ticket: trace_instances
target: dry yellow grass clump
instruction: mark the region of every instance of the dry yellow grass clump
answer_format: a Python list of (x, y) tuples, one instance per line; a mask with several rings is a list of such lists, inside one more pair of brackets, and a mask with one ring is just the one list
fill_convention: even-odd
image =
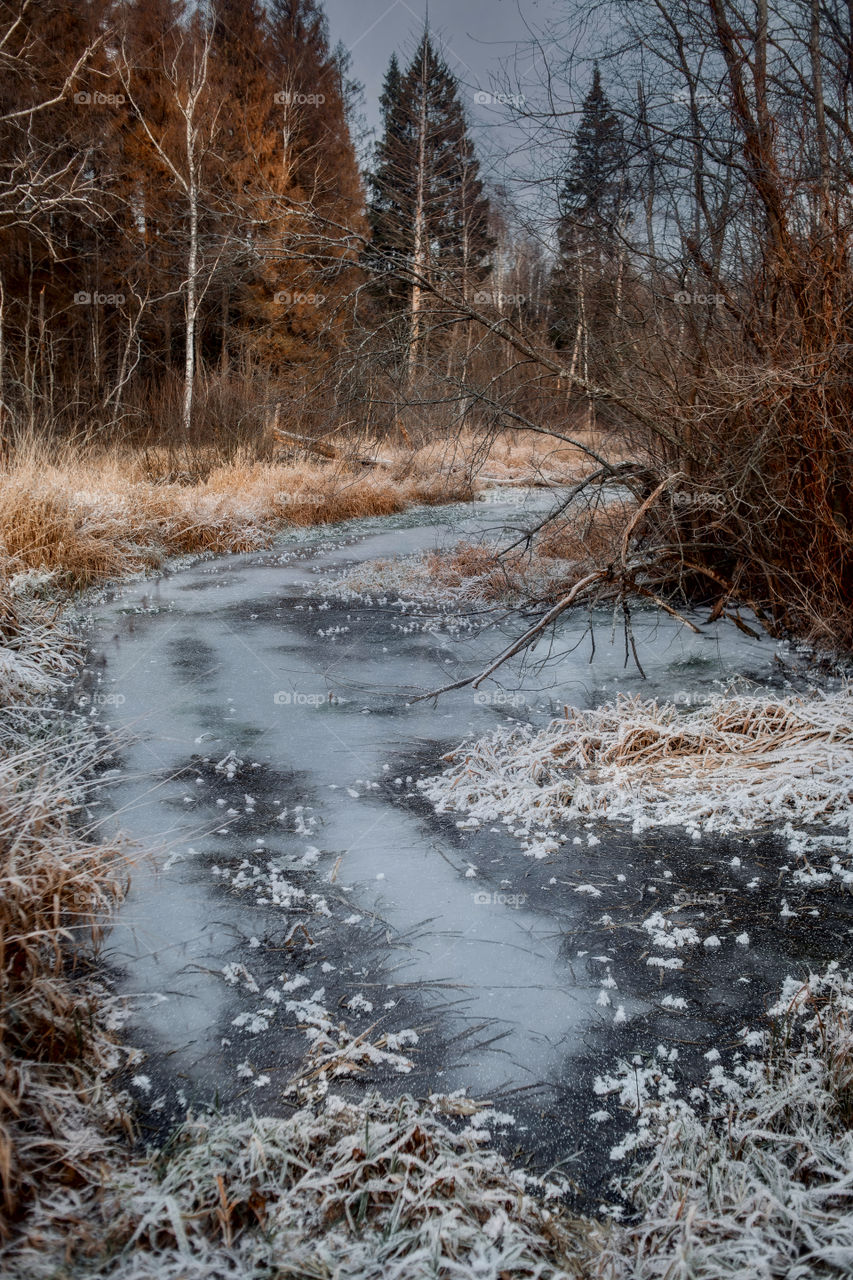
[(471, 498), (481, 482), (542, 483), (544, 478), (576, 476), (584, 464), (579, 450), (549, 448), (534, 438), (507, 435), (488, 441), (468, 435), (405, 449), (362, 440), (321, 446), (330, 457), (320, 456), (316, 448), (291, 446), (271, 461), (238, 454), (226, 461), (195, 451), (186, 457), (166, 450), (110, 451), (33, 441), (19, 446), (0, 470), (0, 546), (9, 572), (31, 569), (51, 569), (62, 586), (74, 588), (159, 565), (169, 555), (199, 552), (247, 551), (265, 545), (281, 528), (391, 514), (415, 503), (434, 504)]
[(464, 586), (470, 598), (490, 603), (510, 603), (534, 597), (545, 604), (562, 596), (585, 574), (617, 561), (624, 529), (634, 508), (631, 504), (617, 501), (594, 507), (584, 513), (558, 519), (544, 528), (537, 538), (507, 551), (487, 542), (463, 542), (450, 553), (436, 552), (428, 556), (428, 576), (433, 585), (455, 589)]
[[(265, 545), (281, 528), (390, 514), (416, 503), (432, 504), (470, 498), (477, 485), (476, 473), (486, 461), (485, 445), (474, 437), (401, 450), (364, 442), (329, 449), (334, 457), (319, 457), (313, 449), (293, 449), (272, 462), (241, 455), (225, 462), (195, 454), (185, 461), (164, 451), (102, 451), (34, 442), (19, 447), (0, 471), (0, 547), (8, 571), (51, 569), (60, 585), (73, 588), (155, 566), (172, 554), (250, 550)], [(575, 474), (580, 456), (563, 450), (559, 457), (539, 446), (500, 439), (492, 444), (487, 464), (489, 475), (506, 480), (537, 481), (545, 468), (567, 467)]]
[(848, 684), (835, 692), (785, 696), (723, 693), (694, 711), (620, 694), (615, 702), (591, 709), (566, 708), (566, 716), (541, 730), (509, 725), (444, 757), (451, 765), (440, 777), (419, 784), (439, 808), (461, 810), (483, 821), (511, 813), (519, 825), (560, 824), (593, 816), (632, 823), (635, 831), (662, 826), (682, 826), (688, 830), (733, 832), (783, 824), (790, 849), (807, 854), (813, 843), (807, 829), (813, 823), (838, 830), (819, 836), (824, 854), (835, 852), (831, 874), (852, 885), (849, 834), (853, 821), (853, 687)]
[(411, 477), (399, 480), (376, 473), (353, 475), (334, 463), (238, 463), (212, 470), (205, 479), (193, 484), (153, 481), (139, 474), (138, 461), (108, 458), (74, 460), (48, 466), (14, 465), (0, 475), (0, 542), (9, 570), (53, 569), (64, 586), (77, 587), (157, 565), (167, 556), (181, 553), (243, 551), (266, 545), (277, 530), (289, 525), (308, 525), (358, 516), (390, 514), (413, 502), (451, 500), (471, 492), (465, 482)]
[(52, 1185), (72, 1186), (94, 1181), (103, 1147), (85, 1107), (98, 1090), (96, 1068), (105, 1065), (111, 1046), (94, 1021), (95, 1000), (75, 967), (75, 954), (88, 951), (100, 923), (122, 891), (112, 851), (80, 837), (74, 826), (79, 811), (82, 770), (80, 744), (68, 742), (65, 757), (57, 761), (57, 743), (53, 741), (6, 756), (0, 763), (0, 1092), (0, 1232), (3, 1236), (35, 1195), (45, 1196)]

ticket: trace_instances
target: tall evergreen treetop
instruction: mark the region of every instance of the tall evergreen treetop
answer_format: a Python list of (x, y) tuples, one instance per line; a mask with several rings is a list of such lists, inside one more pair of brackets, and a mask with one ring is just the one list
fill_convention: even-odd
[[(486, 275), (493, 243), (488, 230), (488, 205), (454, 76), (434, 47), (429, 31), (425, 31), (409, 66), (403, 72), (395, 55), (391, 57), (380, 100), (383, 128), (370, 178), (371, 198), (369, 211), (374, 249), (388, 258), (411, 264), (419, 254), (418, 270), (464, 291)], [(390, 282), (383, 291), (387, 300), (405, 301), (406, 287)]]
[(552, 311), (551, 337), (557, 348), (572, 347), (577, 359), (581, 335), (585, 354), (607, 327), (620, 305), (624, 259), (623, 233), (629, 205), (627, 149), (621, 124), (603, 88), (600, 72), (596, 64), (559, 192), (558, 251), (550, 288)]
[(604, 90), (599, 69), (596, 64), (591, 87), (583, 104), (581, 120), (575, 136), (572, 155), (559, 193), (561, 232), (583, 228), (587, 235), (607, 241), (615, 235), (627, 198), (627, 150), (621, 124)]

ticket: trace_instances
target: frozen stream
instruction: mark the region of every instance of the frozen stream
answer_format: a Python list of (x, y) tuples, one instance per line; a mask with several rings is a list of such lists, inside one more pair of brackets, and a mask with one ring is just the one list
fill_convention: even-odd
[[(609, 613), (599, 618), (592, 663), (586, 615), (567, 618), (546, 662), (503, 676), (508, 693), (484, 704), (470, 689), (410, 706), (406, 698), (477, 669), (502, 646), (504, 623), (438, 618), (425, 608), (331, 603), (317, 593), (316, 577), (374, 557), (397, 557), (525, 518), (519, 502), (462, 505), (292, 534), (267, 552), (202, 560), (153, 581), (133, 583), (95, 608), (89, 626), (90, 660), (78, 696), (87, 711), (125, 734), (116, 772), (104, 778), (99, 800), (106, 825), (121, 828), (147, 851), (132, 867), (132, 886), (104, 957), (119, 992), (134, 996), (131, 1037), (147, 1057), (130, 1075), (152, 1131), (170, 1124), (190, 1106), (216, 1100), (275, 1112), (298, 1101), (288, 1086), (320, 1026), (344, 1047), (357, 1035), (377, 1047), (358, 1075), (335, 1078), (332, 1088), (443, 1093), (464, 1087), (514, 1117), (498, 1140), (539, 1168), (558, 1162), (589, 1189), (607, 1175), (607, 1152), (617, 1130), (594, 1125), (593, 1076), (620, 1054), (651, 1051), (659, 1041), (679, 1046), (685, 1066), (753, 1020), (787, 971), (832, 954), (839, 930), (850, 932), (845, 906), (806, 903), (780, 928), (778, 884), (783, 854), (772, 839), (693, 842), (678, 833), (639, 836), (586, 824), (548, 858), (530, 859), (503, 825), (472, 832), (434, 814), (415, 788), (420, 773), (438, 771), (441, 752), (509, 717), (544, 723), (566, 703), (588, 707), (623, 688), (693, 702), (733, 675), (773, 679), (775, 646), (724, 626), (696, 636), (653, 611), (635, 614), (635, 631), (646, 680), (625, 664), (621, 631), (611, 646)], [(648, 970), (642, 922), (653, 910), (676, 908), (723, 940), (677, 975)]]

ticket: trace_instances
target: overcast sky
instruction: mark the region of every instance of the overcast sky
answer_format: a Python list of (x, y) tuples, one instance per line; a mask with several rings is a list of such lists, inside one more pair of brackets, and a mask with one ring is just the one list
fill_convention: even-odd
[[(503, 63), (511, 63), (518, 51), (520, 75), (535, 73), (535, 55), (529, 47), (531, 30), (538, 30), (559, 14), (562, 0), (429, 0), (429, 25), (460, 84), (469, 116), (484, 125), (496, 122), (500, 104), (483, 103), (474, 96), (494, 90)], [(410, 58), (424, 26), (426, 0), (325, 0), (332, 45), (339, 40), (351, 51), (353, 75), (364, 85), (368, 123), (375, 128), (378, 122), (378, 97), (390, 57), (395, 50), (403, 63)]]

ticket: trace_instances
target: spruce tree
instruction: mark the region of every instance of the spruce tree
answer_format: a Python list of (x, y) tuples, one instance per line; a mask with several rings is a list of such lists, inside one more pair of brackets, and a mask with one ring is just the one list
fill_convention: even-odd
[(488, 226), (489, 208), (459, 95), (457, 82), (425, 31), (409, 67), (403, 73), (395, 56), (391, 58), (381, 97), (382, 131), (370, 180), (371, 195), (369, 214), (372, 236), (372, 265), (376, 278), (375, 293), (386, 316), (410, 312), (410, 355), (422, 339), (427, 287), (432, 283), (450, 293), (466, 294), (488, 274), (493, 241)]
[(581, 120), (575, 136), (572, 155), (560, 191), (560, 230), (563, 237), (582, 238), (606, 253), (612, 250), (626, 202), (627, 152), (622, 126), (604, 90), (599, 69), (596, 64), (591, 87), (583, 104)]
[(558, 193), (557, 260), (551, 282), (552, 316), (552, 339), (558, 348), (572, 346), (577, 358), (580, 343), (588, 351), (590, 337), (599, 338), (619, 305), (623, 265), (622, 241), (629, 205), (627, 149), (622, 127), (603, 87), (599, 68), (596, 64), (590, 89), (585, 99), (570, 158)]
[(410, 287), (393, 270), (396, 263), (405, 265), (411, 227), (406, 231), (406, 221), (410, 214), (409, 184), (406, 180), (407, 170), (412, 169), (408, 114), (403, 108), (403, 76), (396, 53), (392, 53), (379, 101), (382, 115), (382, 138), (377, 146), (374, 170), (368, 177), (371, 195), (368, 212), (371, 240), (368, 264), (378, 274), (373, 293), (396, 313), (406, 307)]

